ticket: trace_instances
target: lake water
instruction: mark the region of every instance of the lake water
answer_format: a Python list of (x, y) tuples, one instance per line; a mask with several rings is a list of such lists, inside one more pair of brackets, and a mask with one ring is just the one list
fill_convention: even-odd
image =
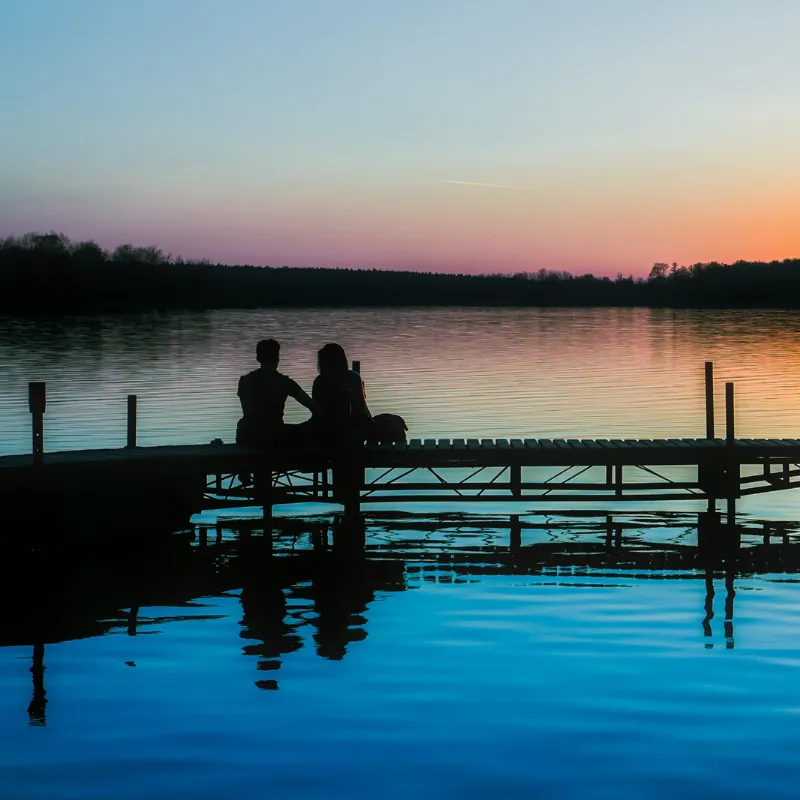
[[(690, 508), (637, 508), (614, 517), (624, 527), (609, 534), (604, 517), (526, 508), (433, 513), (409, 507), (367, 515), (364, 549), (344, 545), (338, 522), (315, 507), (283, 512), (272, 556), (267, 552), (257, 519), (238, 524), (238, 514), (204, 515), (166, 542), (128, 542), (122, 555), (30, 553), (18, 545), (24, 533), (7, 531), (0, 609), (0, 798), (543, 796), (563, 797), (797, 796), (800, 693), (800, 546), (795, 544), (800, 497), (786, 491), (740, 503), (744, 549), (724, 561), (696, 552), (696, 517)], [(703, 361), (714, 360), (718, 382), (736, 381), (738, 436), (800, 437), (800, 315), (794, 313), (607, 309), (413, 309), (341, 311), (234, 311), (121, 318), (0, 321), (0, 453), (29, 449), (28, 380), (47, 380), (46, 449), (123, 445), (127, 393), (140, 396), (140, 444), (232, 440), (238, 414), (236, 380), (254, 365), (254, 341), (273, 335), (283, 342), (283, 369), (308, 388), (314, 377), (314, 353), (325, 341), (339, 341), (362, 365), (372, 411), (403, 413), (414, 437), (662, 437), (703, 435)], [(762, 522), (777, 522), (777, 535), (764, 545)], [(203, 547), (196, 524), (212, 526)], [(521, 515), (512, 537), (510, 511)]]

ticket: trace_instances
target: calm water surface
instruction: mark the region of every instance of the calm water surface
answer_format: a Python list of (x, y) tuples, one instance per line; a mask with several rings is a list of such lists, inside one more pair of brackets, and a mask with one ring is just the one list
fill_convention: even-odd
[[(0, 585), (0, 795), (4, 798), (543, 796), (564, 797), (797, 797), (800, 733), (800, 545), (795, 545), (799, 500), (786, 492), (741, 505), (747, 534), (740, 555), (725, 561), (696, 553), (696, 516), (671, 509), (627, 510), (618, 536), (601, 517), (521, 509), (522, 528), (511, 536), (509, 516), (434, 514), (375, 514), (368, 516), (364, 550), (346, 542), (337, 523), (296, 510), (282, 521), (272, 557), (257, 525), (221, 517), (218, 543), (210, 514), (195, 520), (212, 526), (206, 547), (192, 527), (159, 544), (134, 542), (116, 556), (12, 552), (20, 532), (8, 531)], [(414, 436), (690, 436), (703, 434), (702, 365), (714, 359), (719, 381), (736, 380), (739, 435), (798, 436), (800, 315), (782, 312), (689, 312), (630, 310), (426, 310), (328, 312), (256, 311), (65, 321), (0, 320), (0, 451), (15, 452), (29, 448), (28, 380), (48, 381), (47, 448), (122, 445), (126, 393), (140, 395), (142, 444), (231, 440), (237, 417), (236, 379), (253, 365), (253, 342), (274, 335), (284, 343), (284, 369), (308, 388), (314, 376), (313, 352), (325, 341), (338, 340), (362, 363), (372, 410), (403, 413)], [(761, 520), (783, 521), (767, 546)]]
[(779, 537), (766, 549), (757, 535), (748, 536), (738, 564), (705, 563), (695, 552), (691, 521), (667, 515), (629, 516), (620, 540), (607, 536), (597, 519), (525, 517), (518, 545), (510, 547), (509, 520), (434, 518), (373, 519), (367, 526), (365, 553), (340, 548), (328, 526), (303, 522), (279, 535), (273, 557), (266, 555), (258, 529), (246, 540), (231, 522), (204, 548), (178, 537), (164, 554), (154, 549), (105, 565), (36, 562), (36, 586), (4, 598), (0, 664), (0, 797), (29, 798), (352, 796), (668, 797), (683, 796), (796, 797), (800, 735), (800, 620), (797, 615), (800, 545)]

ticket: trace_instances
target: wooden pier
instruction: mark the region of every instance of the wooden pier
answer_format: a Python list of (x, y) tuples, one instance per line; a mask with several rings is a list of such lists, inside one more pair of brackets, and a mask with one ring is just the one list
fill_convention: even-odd
[(732, 520), (739, 497), (800, 487), (800, 438), (758, 439), (734, 437), (733, 383), (726, 386), (726, 436), (720, 439), (714, 436), (713, 367), (706, 365), (706, 437), (674, 439), (415, 439), (397, 444), (368, 446), (344, 454), (313, 450), (275, 450), (266, 452), (231, 444), (146, 447), (136, 446), (136, 399), (129, 399), (128, 444), (125, 448), (44, 453), (44, 385), (31, 384), (32, 454), (0, 457), (0, 500), (7, 506), (76, 509), (78, 513), (114, 517), (138, 511), (170, 510), (169, 518), (184, 518), (204, 508), (261, 505), (269, 518), (274, 504), (300, 502), (338, 502), (354, 513), (367, 503), (523, 503), (530, 507), (549, 504), (704, 501), (713, 513), (722, 499)]

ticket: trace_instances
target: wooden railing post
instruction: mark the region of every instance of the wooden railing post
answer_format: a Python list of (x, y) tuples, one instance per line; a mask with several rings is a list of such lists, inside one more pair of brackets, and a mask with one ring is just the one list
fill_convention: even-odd
[(127, 396), (127, 447), (131, 448), (136, 446), (137, 436), (137, 397), (134, 393)]
[(713, 375), (714, 373), (713, 362), (705, 362), (705, 396), (706, 418), (706, 439), (715, 439), (714, 412), (714, 396)]
[(35, 465), (40, 465), (43, 460), (44, 449), (43, 430), (43, 418), (46, 407), (46, 382), (29, 382), (29, 409), (32, 416), (32, 449), (33, 461)]

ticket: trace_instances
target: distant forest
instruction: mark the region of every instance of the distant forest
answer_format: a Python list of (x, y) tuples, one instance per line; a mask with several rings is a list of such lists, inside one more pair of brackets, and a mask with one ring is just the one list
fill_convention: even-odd
[(396, 271), (285, 267), (232, 266), (201, 261), (191, 262), (165, 254), (159, 248), (122, 245), (109, 253), (92, 241), (73, 243), (65, 235), (53, 232), (0, 239), (0, 314), (36, 314), (138, 312), (154, 310), (277, 307), (412, 306), (616, 306), (687, 307), (800, 307), (800, 259), (768, 262), (702, 263), (684, 266), (656, 263), (647, 278), (578, 276), (562, 271), (542, 270), (511, 275), (473, 275)]

